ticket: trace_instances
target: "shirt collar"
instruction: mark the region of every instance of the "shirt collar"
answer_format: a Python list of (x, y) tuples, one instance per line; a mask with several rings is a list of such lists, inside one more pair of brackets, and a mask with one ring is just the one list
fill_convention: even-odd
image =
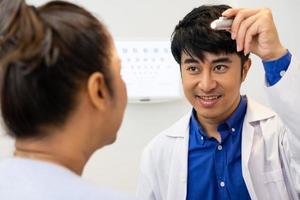
[(238, 127), (239, 124), (242, 124), (244, 119), (247, 108), (247, 100), (246, 96), (241, 96), (240, 101), (238, 106), (228, 119), (224, 122), (230, 128)]
[[(224, 127), (233, 128), (239, 126), (237, 125), (243, 123), (244, 118), (247, 108), (247, 100), (246, 96), (241, 96), (239, 104), (235, 110), (227, 120), (226, 120), (218, 126), (218, 130), (220, 129), (224, 129)], [(195, 109), (193, 107), (192, 114), (190, 124), (192, 129), (194, 130), (198, 130), (201, 134), (201, 135), (206, 136), (202, 133), (204, 133), (204, 131), (197, 119), (197, 113)], [(236, 131), (231, 132), (234, 134), (235, 132)]]
[(203, 130), (199, 122), (198, 121), (197, 117), (197, 113), (195, 109), (193, 107), (190, 124), (192, 130), (196, 130), (202, 134)]

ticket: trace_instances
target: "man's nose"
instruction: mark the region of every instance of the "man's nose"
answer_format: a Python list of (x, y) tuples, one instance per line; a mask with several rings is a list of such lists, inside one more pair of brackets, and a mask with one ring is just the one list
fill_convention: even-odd
[(210, 92), (216, 88), (217, 84), (216, 80), (212, 77), (212, 75), (208, 73), (204, 73), (200, 78), (198, 85), (198, 86), (202, 91), (207, 93)]

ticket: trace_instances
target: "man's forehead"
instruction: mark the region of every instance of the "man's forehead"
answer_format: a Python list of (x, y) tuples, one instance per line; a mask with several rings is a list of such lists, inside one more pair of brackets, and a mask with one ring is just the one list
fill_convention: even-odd
[[(200, 53), (198, 54), (201, 54), (201, 58), (203, 56), (204, 58), (211, 57), (217, 57), (232, 56), (237, 54), (235, 53), (228, 53), (224, 52), (218, 53), (206, 52), (208, 51), (203, 51)], [(192, 52), (190, 52), (182, 51), (181, 56), (183, 58), (198, 58), (199, 60), (199, 56), (196, 54)]]
[(226, 52), (220, 53), (202, 52), (200, 56), (196, 55), (193, 53), (182, 51), (181, 56), (181, 63), (184, 63), (185, 60), (194, 60), (196, 62), (208, 62), (221, 58), (227, 58), (231, 60), (233, 57), (238, 56), (234, 53), (224, 53)]

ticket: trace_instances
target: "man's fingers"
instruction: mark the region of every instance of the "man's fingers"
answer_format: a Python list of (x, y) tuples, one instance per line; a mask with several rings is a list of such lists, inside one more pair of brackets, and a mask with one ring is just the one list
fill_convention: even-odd
[(237, 47), (237, 51), (240, 51), (244, 49), (245, 38), (248, 30), (256, 21), (259, 17), (259, 15), (254, 15), (247, 18), (247, 19), (242, 21), (239, 28), (237, 32), (236, 39)]
[(230, 8), (226, 10), (222, 13), (222, 16), (227, 17), (232, 17), (236, 15), (241, 9), (244, 9), (242, 8)]
[(258, 34), (259, 28), (259, 24), (257, 23), (255, 23), (251, 26), (250, 26), (246, 33), (244, 43), (244, 53), (245, 55), (249, 53), (250, 52), (251, 44), (253, 37), (254, 37)]
[(240, 10), (235, 16), (231, 27), (232, 35), (232, 39), (235, 39), (237, 34), (239, 30), (239, 28), (242, 22), (248, 18), (258, 13), (259, 11), (259, 9), (240, 9)]

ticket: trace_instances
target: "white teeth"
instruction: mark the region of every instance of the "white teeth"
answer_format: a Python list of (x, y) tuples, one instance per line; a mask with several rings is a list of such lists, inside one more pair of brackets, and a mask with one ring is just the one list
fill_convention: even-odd
[(198, 97), (204, 100), (213, 100), (218, 99), (219, 96), (200, 96)]

